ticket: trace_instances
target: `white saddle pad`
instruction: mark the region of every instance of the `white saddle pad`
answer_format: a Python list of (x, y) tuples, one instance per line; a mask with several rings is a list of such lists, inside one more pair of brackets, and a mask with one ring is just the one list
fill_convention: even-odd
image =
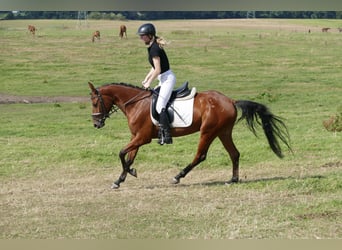
[[(196, 89), (197, 88), (193, 87), (189, 96), (183, 98), (179, 98), (174, 101), (171, 105), (173, 110), (174, 110), (174, 121), (169, 125), (174, 128), (179, 127), (187, 127), (191, 125), (193, 120), (193, 111), (194, 97), (196, 93)], [(151, 114), (151, 118), (152, 122), (156, 125), (159, 125), (158, 121), (154, 119)]]

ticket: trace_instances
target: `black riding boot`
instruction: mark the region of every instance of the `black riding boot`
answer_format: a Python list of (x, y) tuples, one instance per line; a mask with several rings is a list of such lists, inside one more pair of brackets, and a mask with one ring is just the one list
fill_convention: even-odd
[(170, 131), (170, 127), (168, 115), (165, 109), (162, 109), (161, 113), (159, 115), (159, 121), (160, 125), (159, 132), (159, 138), (158, 142), (160, 145), (167, 144), (172, 144), (172, 139)]

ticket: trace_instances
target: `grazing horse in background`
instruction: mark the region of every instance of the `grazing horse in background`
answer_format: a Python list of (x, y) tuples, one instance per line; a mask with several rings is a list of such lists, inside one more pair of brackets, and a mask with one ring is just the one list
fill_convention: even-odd
[(36, 30), (37, 30), (35, 26), (31, 25), (28, 25), (28, 31), (33, 35), (35, 35)]
[[(278, 157), (282, 158), (283, 156), (281, 148), (278, 142), (278, 138), (290, 149), (288, 141), (289, 136), (286, 126), (280, 118), (271, 113), (265, 105), (250, 101), (231, 99), (217, 91), (210, 90), (208, 91), (196, 93), (193, 105), (193, 119), (191, 125), (187, 127), (174, 127), (171, 131), (173, 137), (178, 137), (194, 133), (200, 131), (200, 139), (198, 145), (197, 152), (192, 162), (174, 177), (173, 182), (175, 184), (179, 183), (181, 178), (185, 177), (194, 167), (206, 159), (209, 147), (216, 137), (218, 137), (231, 158), (232, 164), (232, 178), (228, 183), (239, 182), (239, 160), (240, 154), (234, 144), (232, 137), (232, 133), (237, 117), (237, 109), (242, 109), (242, 114), (239, 120), (245, 119), (250, 130), (255, 134), (255, 125), (262, 125), (265, 135), (272, 150)], [(113, 183), (112, 188), (119, 188), (121, 183), (125, 181), (127, 174), (137, 177), (137, 173), (135, 169), (131, 167), (141, 146), (150, 143), (153, 138), (158, 138), (158, 126), (154, 125), (150, 116), (150, 106), (154, 90), (148, 90), (128, 84), (120, 83), (115, 83), (109, 84), (96, 88), (89, 82), (89, 86), (91, 90), (92, 114), (93, 123), (95, 128), (102, 128), (105, 124), (105, 120), (114, 112), (120, 109), (126, 117), (131, 134), (131, 139), (129, 143), (121, 149), (119, 155), (122, 165), (123, 170), (117, 181)]]
[(126, 34), (127, 29), (125, 25), (121, 25), (120, 28), (120, 33), (119, 34), (121, 40), (125, 34), (125, 38), (127, 38), (127, 32)]
[(327, 31), (331, 28), (325, 27), (327, 28), (322, 28), (322, 32), (329, 32)]
[(95, 38), (99, 40), (100, 38), (100, 30), (99, 32), (98, 30), (94, 32), (92, 36), (92, 42), (96, 41), (95, 40)]
[(339, 32), (342, 32), (342, 28), (338, 28)]

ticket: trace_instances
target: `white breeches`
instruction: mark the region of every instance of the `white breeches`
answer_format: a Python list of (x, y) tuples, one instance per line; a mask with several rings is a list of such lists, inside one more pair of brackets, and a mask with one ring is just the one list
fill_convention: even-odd
[(159, 96), (157, 100), (156, 109), (156, 111), (160, 114), (163, 108), (165, 108), (169, 100), (173, 90), (176, 83), (176, 78), (174, 74), (170, 69), (162, 74), (161, 73), (158, 77), (160, 89)]

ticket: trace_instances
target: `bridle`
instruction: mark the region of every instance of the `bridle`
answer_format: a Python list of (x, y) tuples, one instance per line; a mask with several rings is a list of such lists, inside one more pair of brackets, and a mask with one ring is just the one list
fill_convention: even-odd
[[(99, 101), (100, 103), (100, 112), (96, 113), (92, 113), (92, 118), (102, 126), (104, 125), (106, 119), (111, 117), (109, 116), (111, 115), (119, 110), (119, 106), (118, 108), (114, 103), (114, 101), (112, 101), (112, 105), (109, 111), (107, 111), (104, 102), (103, 98), (99, 90), (100, 89), (96, 89), (96, 97), (94, 96), (90, 98), (93, 99), (97, 98), (97, 101), (95, 105), (97, 105)], [(149, 91), (149, 95), (147, 96), (141, 96), (147, 92), (142, 92), (124, 103), (123, 106), (125, 107), (136, 102), (140, 100), (148, 97), (152, 95), (152, 91)]]
[(106, 109), (103, 98), (99, 90), (97, 88), (96, 91), (97, 96), (95, 97), (90, 98), (93, 99), (97, 98), (98, 99), (96, 104), (96, 106), (99, 101), (100, 103), (100, 112), (96, 113), (92, 113), (92, 118), (101, 124), (104, 124), (105, 120), (111, 116), (109, 115), (111, 115), (119, 110), (119, 109), (113, 102), (111, 108), (108, 112)]

